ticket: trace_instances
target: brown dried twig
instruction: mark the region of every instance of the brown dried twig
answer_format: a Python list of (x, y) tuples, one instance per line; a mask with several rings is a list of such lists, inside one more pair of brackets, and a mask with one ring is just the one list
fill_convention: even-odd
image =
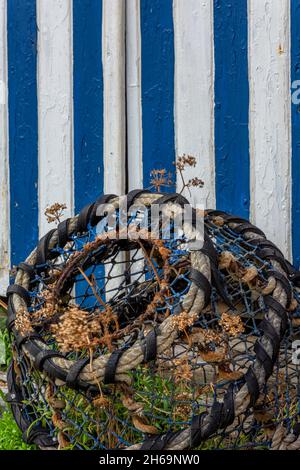
[(197, 187), (202, 188), (204, 185), (204, 181), (197, 177), (194, 177), (190, 179), (186, 182), (184, 176), (184, 170), (188, 167), (196, 167), (197, 162), (196, 158), (190, 155), (183, 154), (182, 156), (179, 156), (174, 164), (179, 173), (182, 183), (182, 187), (180, 193), (181, 195), (186, 187), (189, 191), (190, 197), (191, 195), (190, 187)]
[(160, 192), (162, 186), (163, 187), (169, 187), (173, 185), (172, 176), (171, 172), (167, 173), (166, 169), (153, 169), (150, 173), (150, 178), (151, 176), (150, 182), (152, 186), (151, 186), (155, 191)]
[(7, 311), (8, 306), (7, 305), (1, 298), (0, 301), (0, 307), (6, 311)]
[(96, 282), (95, 278), (93, 274), (91, 275), (91, 279), (89, 279), (81, 268), (79, 267), (78, 269), (81, 274), (92, 289), (94, 295), (98, 301), (100, 305), (106, 307), (106, 305), (102, 298), (99, 295), (97, 291)]
[(44, 213), (47, 219), (47, 222), (50, 223), (55, 222), (56, 224), (60, 223), (62, 217), (64, 212), (67, 208), (66, 204), (55, 203), (50, 206), (46, 208)]

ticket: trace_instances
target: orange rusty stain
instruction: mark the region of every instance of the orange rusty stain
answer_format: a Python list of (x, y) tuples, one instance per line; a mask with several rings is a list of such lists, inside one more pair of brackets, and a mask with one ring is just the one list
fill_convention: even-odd
[(284, 53), (284, 50), (281, 44), (279, 44), (278, 49), (278, 54), (280, 55)]

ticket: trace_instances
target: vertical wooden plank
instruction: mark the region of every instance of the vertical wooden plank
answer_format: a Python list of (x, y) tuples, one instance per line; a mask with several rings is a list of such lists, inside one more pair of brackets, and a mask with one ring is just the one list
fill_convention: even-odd
[(39, 152), (39, 236), (43, 236), (51, 227), (43, 214), (46, 207), (56, 202), (67, 204), (66, 216), (70, 216), (73, 212), (73, 177), (72, 108), (72, 4), (71, 0), (37, 0), (38, 44), (38, 114), (39, 132), (38, 136)]
[(0, 0), (0, 215), (0, 295), (4, 295), (8, 284), (9, 278), (10, 255), (9, 251), (10, 247), (9, 238), (9, 174), (8, 151), (7, 128), (8, 113), (7, 106), (7, 52), (6, 7), (6, 0)]
[(95, 200), (103, 191), (104, 178), (103, 157), (103, 83), (102, 60), (102, 0), (73, 0), (73, 54), (74, 58), (73, 71), (74, 107), (74, 180), (75, 202), (75, 213), (79, 212), (81, 208)]
[(291, 164), (290, 160), (291, 146), (290, 103), (291, 99), (290, 86), (290, 43), (289, 39), (290, 25), (289, 17), (290, 4), (289, 0), (283, 0), (271, 3), (267, 0), (249, 0), (249, 66), (250, 88), (250, 144), (251, 166), (251, 211), (252, 219), (283, 251), (286, 256), (290, 257), (291, 247), (290, 237), (291, 229), (290, 215), (291, 209)]
[(293, 97), (291, 107), (292, 131), (292, 235), (293, 261), (299, 270), (300, 264), (300, 185), (300, 100), (300, 21), (300, 0), (291, 0), (291, 80)]
[[(214, 79), (213, 34), (213, 2), (206, 0), (201, 1), (195, 0), (174, 0), (175, 67), (175, 121), (176, 155), (189, 154), (197, 158), (197, 167), (185, 170), (186, 181), (196, 176), (206, 181), (203, 189), (193, 188), (191, 201), (193, 204), (206, 202), (207, 207), (215, 207), (215, 176), (214, 153), (214, 95), (213, 91)], [(178, 190), (182, 187), (178, 180)], [(184, 196), (189, 197), (187, 190)]]
[[(125, 2), (117, 0), (103, 0), (102, 53), (103, 65), (104, 97), (104, 187), (105, 193), (112, 193), (120, 195), (125, 194), (126, 176), (126, 142), (125, 138), (126, 126), (125, 99)], [(107, 290), (116, 288), (123, 282), (124, 278), (122, 275), (126, 266), (118, 264), (112, 267), (106, 266), (106, 274), (110, 273), (111, 276), (120, 276), (109, 281), (106, 286)], [(117, 257), (117, 261), (124, 263), (125, 255), (122, 254)], [(106, 294), (107, 301), (113, 296), (114, 292)]]
[(102, 42), (103, 46), (102, 51), (104, 88), (104, 188), (106, 193), (122, 194), (125, 190), (125, 154), (126, 150), (125, 137), (126, 120), (125, 117), (125, 2), (117, 0), (103, 0), (103, 37)]
[[(73, 0), (73, 61), (74, 119), (74, 186), (75, 212), (79, 213), (84, 206), (93, 202), (103, 192), (104, 180), (103, 147), (103, 81), (102, 58), (102, 0)], [(87, 288), (87, 284), (84, 280), (76, 286), (76, 295), (83, 295)], [(103, 276), (104, 268), (98, 265), (95, 272), (96, 276)], [(89, 300), (93, 304), (93, 296)], [(88, 305), (87, 299), (84, 306)]]
[(175, 149), (174, 132), (174, 39), (173, 16), (173, 0), (141, 0), (141, 59), (142, 103), (143, 149), (143, 177), (144, 187), (150, 187), (150, 172), (155, 168), (164, 168), (168, 171), (174, 172)]
[(37, 39), (36, 2), (32, 0), (11, 0), (7, 1), (8, 67), (9, 129), (9, 159), (10, 181), (10, 213), (11, 235), (11, 264), (17, 264), (25, 259), (28, 254), (36, 245), (38, 237), (38, 193), (37, 189), (38, 179), (38, 141), (37, 132), (38, 128), (37, 117)]
[(249, 108), (248, 55), (247, 31), (248, 27), (247, 16), (247, 0), (240, 0), (236, 2), (229, 0), (214, 0), (214, 47), (215, 69), (215, 155), (216, 177), (216, 206), (221, 210), (227, 210), (245, 218), (249, 218), (250, 195), (250, 172), (248, 122)]
[(140, 18), (140, 0), (126, 0), (126, 88), (127, 134), (127, 153), (128, 189), (130, 190), (143, 187), (142, 149), (142, 117), (141, 94), (141, 41)]
[[(142, 106), (141, 95), (141, 41), (140, 0), (126, 0), (126, 96), (127, 126), (127, 182), (129, 191), (138, 188), (143, 188), (143, 161), (142, 157), (143, 153)], [(143, 250), (139, 250), (137, 255), (134, 250), (130, 252), (130, 258), (142, 259), (134, 263), (130, 270), (131, 278), (131, 282), (138, 280), (144, 280), (144, 276), (140, 276), (140, 273), (144, 268)]]

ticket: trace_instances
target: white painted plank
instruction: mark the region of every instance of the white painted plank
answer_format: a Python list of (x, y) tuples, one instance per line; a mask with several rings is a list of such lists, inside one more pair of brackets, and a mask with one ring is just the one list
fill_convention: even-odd
[(251, 215), (253, 222), (261, 228), (271, 240), (278, 244), (286, 256), (290, 257), (291, 251), (291, 165), (290, 161), (291, 151), (291, 138), (290, 109), (291, 105), (290, 88), (290, 23), (289, 0), (281, 0), (274, 2), (267, 0), (249, 0), (249, 46), (250, 114), (249, 118), (250, 134), (251, 178)]
[[(175, 69), (175, 123), (176, 155), (189, 154), (197, 158), (197, 168), (191, 168), (185, 171), (186, 181), (196, 176), (204, 180), (206, 186), (202, 189), (196, 188), (191, 189), (192, 195), (191, 199), (187, 190), (184, 195), (190, 199), (193, 204), (202, 203), (211, 208), (215, 207), (215, 178), (214, 149), (214, 67), (213, 44), (213, 2), (209, 0), (174, 0), (174, 11)], [(177, 190), (182, 189), (181, 181), (177, 178)]]
[(126, 0), (126, 94), (127, 100), (126, 104), (127, 116), (127, 147), (128, 169), (128, 186), (129, 190), (143, 187), (142, 152), (142, 116), (141, 93), (141, 41), (140, 18), (140, 0)]
[(0, 0), (0, 295), (5, 295), (9, 280), (9, 275), (10, 257), (9, 253), (10, 249), (9, 236), (9, 175), (8, 152), (8, 115), (7, 92), (7, 49), (6, 16), (6, 0)]
[(102, 53), (103, 67), (104, 95), (104, 188), (106, 193), (122, 194), (125, 190), (125, 130), (126, 126), (125, 111), (125, 2), (117, 0), (103, 0), (103, 49)]
[[(125, 102), (125, 18), (126, 20), (125, 2), (117, 0), (103, 0), (102, 56), (103, 66), (104, 100), (104, 192), (121, 195), (125, 193), (126, 176), (126, 162), (125, 158), (126, 150), (126, 141), (125, 137), (126, 125)], [(111, 280), (107, 285), (107, 289), (115, 289), (124, 281), (123, 272), (125, 268), (125, 264), (117, 264), (112, 269), (111, 276), (121, 276)], [(125, 262), (125, 253), (117, 256), (117, 261), (121, 262)], [(113, 293), (106, 294), (106, 300), (109, 300)], [(110, 265), (106, 269), (106, 274), (110, 271)]]
[[(126, 5), (126, 94), (127, 128), (128, 190), (138, 189), (143, 187), (142, 141), (142, 114), (141, 91), (141, 40), (140, 17), (140, 0), (127, 0)], [(135, 262), (131, 268), (131, 281), (144, 280), (144, 276), (134, 273), (140, 273), (144, 268), (144, 263), (142, 251), (138, 249), (138, 253), (135, 256), (135, 251), (131, 251), (130, 256), (141, 260)]]
[(68, 205), (64, 216), (70, 216), (73, 212), (73, 162), (72, 99), (73, 95), (72, 88), (72, 0), (37, 0), (38, 42), (38, 122), (39, 144), (39, 231), (40, 237), (53, 227), (47, 223), (44, 213), (46, 207), (56, 202)]

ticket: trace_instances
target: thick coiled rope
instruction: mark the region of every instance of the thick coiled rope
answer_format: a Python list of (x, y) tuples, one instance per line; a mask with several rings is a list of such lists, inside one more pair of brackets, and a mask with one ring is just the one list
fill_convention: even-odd
[(272, 443), (271, 450), (300, 450), (300, 431), (299, 424), (292, 432), (288, 432), (286, 428), (281, 424), (277, 427), (272, 439)]
[[(133, 449), (179, 450), (196, 447), (218, 431), (231, 425), (236, 418), (246, 412), (256, 401), (265, 384), (272, 373), (274, 363), (278, 355), (280, 340), (286, 328), (286, 314), (285, 310), (288, 305), (288, 296), (284, 285), (277, 279), (272, 294), (265, 298), (268, 309), (265, 316), (265, 322), (268, 326), (260, 339), (256, 343), (256, 359), (253, 365), (244, 376), (244, 383), (236, 394), (233, 387), (229, 387), (222, 402), (215, 401), (210, 411), (193, 417), (191, 426), (179, 431), (149, 438), (142, 443), (129, 447)], [(74, 366), (74, 362), (58, 356), (52, 351), (47, 350), (47, 346), (37, 338), (26, 338), (21, 340), (23, 352), (31, 359), (32, 363), (36, 365), (36, 356), (40, 356), (39, 368), (49, 374), (60, 383), (65, 383), (69, 370)], [(118, 362), (115, 373), (115, 379), (122, 382), (127, 380), (129, 371), (135, 368), (144, 361), (144, 353), (141, 341), (137, 340), (128, 350), (124, 351)], [(78, 375), (78, 386), (82, 388), (95, 383), (95, 376), (97, 381), (103, 381), (106, 367), (111, 355), (107, 354), (93, 360), (91, 371), (90, 366), (85, 364)], [(192, 282), (189, 290), (182, 303), (182, 309), (192, 316), (199, 316), (205, 305), (205, 292), (198, 284)], [(156, 332), (156, 343), (157, 355), (166, 350), (175, 340), (178, 336), (178, 332), (169, 316), (160, 324)], [(211, 265), (209, 257), (205, 251), (196, 250), (191, 252), (190, 259), (191, 266), (202, 274), (210, 282)], [(9, 300), (11, 329), (17, 335), (14, 329), (13, 322), (16, 312), (27, 307), (22, 295), (12, 293)], [(147, 207), (161, 199), (161, 195), (143, 194), (137, 194), (134, 203), (143, 205)], [(26, 271), (19, 269), (15, 284), (26, 290), (28, 289), (30, 276)], [(76, 233), (84, 218), (80, 215), (69, 220), (67, 227), (67, 236)], [(47, 239), (47, 250), (54, 248), (59, 241), (60, 236), (59, 229), (50, 233)], [(28, 265), (35, 266), (39, 260), (39, 250), (35, 249), (26, 261)], [(247, 239), (264, 237), (254, 232), (247, 226), (248, 231), (243, 229), (243, 236)], [(285, 272), (279, 260), (272, 260), (273, 269), (285, 276)], [(175, 215), (182, 209), (172, 201), (165, 200), (168, 204), (168, 211), (173, 211)], [(118, 199), (112, 197), (109, 202), (118, 206)], [(241, 224), (232, 222), (231, 226), (235, 229)], [(194, 231), (193, 226), (188, 226), (186, 230)], [(87, 208), (86, 215), (94, 210)]]
[[(256, 359), (245, 375), (245, 383), (235, 395), (230, 388), (222, 402), (215, 402), (210, 411), (194, 417), (191, 426), (176, 433), (171, 433), (152, 438), (142, 444), (131, 446), (130, 449), (172, 450), (180, 450), (197, 447), (204, 441), (215, 434), (220, 429), (225, 428), (255, 404), (264, 386), (271, 375), (278, 353), (281, 339), (285, 332), (287, 320), (286, 311), (288, 300), (287, 292), (283, 283), (277, 280), (273, 292), (268, 297), (267, 305), (272, 305), (265, 314), (265, 321), (268, 325), (263, 334), (256, 344)], [(227, 220), (228, 226), (237, 231), (243, 224), (243, 235), (246, 240), (265, 240), (265, 235), (247, 222), (247, 226), (244, 220), (239, 223), (234, 221), (230, 222)], [(284, 259), (278, 261), (271, 259), (272, 268), (287, 278), (287, 272), (282, 268)], [(264, 365), (269, 362), (268, 368)], [(274, 335), (269, 335), (271, 330)]]
[[(39, 363), (39, 368), (43, 369), (46, 365), (52, 367), (52, 373), (60, 382), (67, 380), (68, 373), (74, 365), (74, 361), (62, 357), (49, 350), (46, 344), (38, 339), (27, 338), (23, 342), (22, 347), (23, 351), (31, 360), (34, 365), (38, 355), (42, 359)], [(128, 373), (144, 361), (144, 350), (142, 340), (137, 340), (132, 346), (123, 352), (117, 364), (114, 376), (115, 382), (129, 382)], [(111, 359), (111, 354), (106, 354), (93, 360), (91, 364), (86, 364), (78, 375), (78, 384), (84, 388), (103, 381), (108, 364)], [(133, 200), (135, 206), (144, 206), (148, 208), (153, 204), (162, 200), (166, 200), (166, 204), (161, 206), (162, 212), (166, 215), (173, 213), (176, 218), (184, 209), (175, 201), (179, 198), (182, 203), (188, 202), (181, 199), (179, 195), (174, 195), (175, 203), (157, 194), (142, 193)], [(178, 335), (178, 332), (171, 317), (164, 320), (156, 329), (156, 350), (159, 355), (171, 346)], [(192, 281), (188, 292), (182, 302), (182, 309), (192, 317), (200, 314), (205, 305), (205, 292)], [(192, 268), (200, 272), (210, 283), (210, 262), (208, 257), (199, 250), (190, 252), (190, 264)], [(19, 309), (28, 309), (24, 300), (18, 293), (13, 293), (10, 297), (10, 322), (12, 321)], [(21, 269), (17, 273), (15, 284), (26, 290), (29, 288), (29, 274)], [(50, 232), (47, 242), (47, 251), (55, 248), (59, 240), (59, 229)], [(68, 237), (77, 232), (80, 215), (69, 220), (67, 227)], [(30, 255), (26, 260), (27, 265), (34, 267), (38, 260), (38, 247)], [(193, 226), (187, 223), (185, 229), (192, 240), (200, 235)], [(108, 203), (118, 209), (119, 205), (119, 198), (113, 196)], [(15, 335), (17, 333), (12, 326)]]

